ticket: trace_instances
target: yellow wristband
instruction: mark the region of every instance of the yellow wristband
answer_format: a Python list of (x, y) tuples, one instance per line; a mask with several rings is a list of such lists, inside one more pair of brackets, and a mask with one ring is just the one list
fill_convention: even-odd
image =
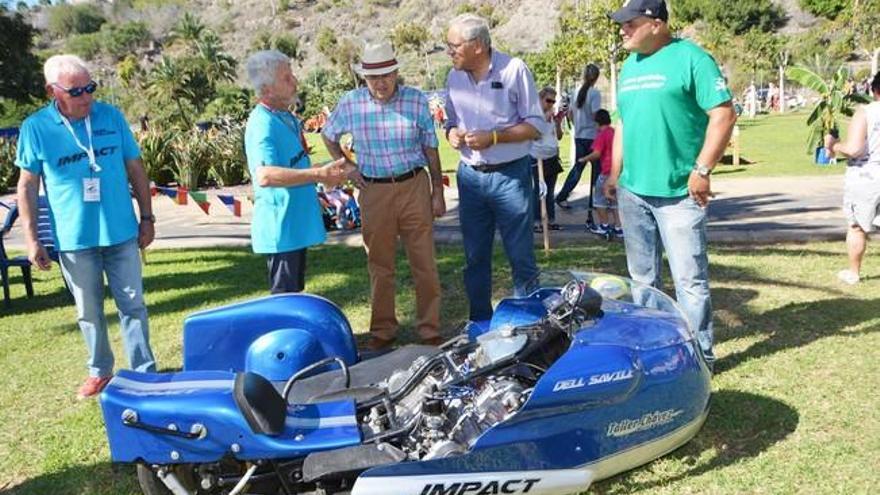
[(497, 133), (498, 132), (493, 130), (492, 137), (493, 135), (493, 146), (498, 144), (498, 137)]

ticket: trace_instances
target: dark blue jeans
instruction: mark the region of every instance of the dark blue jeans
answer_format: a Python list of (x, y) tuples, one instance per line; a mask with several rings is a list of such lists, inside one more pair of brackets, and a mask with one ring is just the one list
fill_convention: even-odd
[(459, 198), (459, 214), (465, 254), (464, 283), (469, 303), (469, 318), (476, 321), (489, 319), (492, 315), (492, 256), (495, 231), (497, 226), (511, 268), (515, 295), (525, 295), (529, 289), (528, 285), (538, 274), (534, 253), (534, 242), (532, 228), (532, 182), (529, 156), (525, 156), (495, 172), (480, 172), (463, 163), (459, 164), (457, 175)]
[[(593, 139), (575, 139), (575, 162), (568, 174), (562, 188), (556, 196), (556, 202), (567, 200), (569, 196), (580, 180), (582, 174), (586, 164), (578, 161), (581, 158), (589, 154), (591, 151)], [(591, 178), (589, 207), (592, 211), (592, 191), (600, 171), (600, 162), (591, 162)]]

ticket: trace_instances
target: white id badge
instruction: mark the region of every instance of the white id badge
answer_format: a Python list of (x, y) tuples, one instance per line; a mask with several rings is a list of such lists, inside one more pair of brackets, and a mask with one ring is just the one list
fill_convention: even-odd
[(100, 178), (83, 178), (83, 198), (84, 202), (100, 202)]

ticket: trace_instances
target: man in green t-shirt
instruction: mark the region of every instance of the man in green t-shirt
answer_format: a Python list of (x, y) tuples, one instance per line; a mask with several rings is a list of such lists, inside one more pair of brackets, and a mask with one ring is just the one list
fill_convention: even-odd
[(732, 104), (732, 96), (713, 58), (692, 42), (672, 37), (667, 24), (668, 11), (664, 0), (630, 0), (610, 17), (620, 24), (624, 48), (632, 52), (621, 68), (618, 89), (619, 118), (612, 155), (612, 169), (604, 189), (606, 196), (617, 197), (624, 231), (628, 268), (632, 279), (657, 287), (661, 286), (661, 250), (665, 249), (676, 288), (676, 297), (686, 314), (708, 361), (713, 361), (712, 314), (709, 288), (706, 236), (706, 211), (710, 196), (710, 174), (729, 140), (736, 117)]

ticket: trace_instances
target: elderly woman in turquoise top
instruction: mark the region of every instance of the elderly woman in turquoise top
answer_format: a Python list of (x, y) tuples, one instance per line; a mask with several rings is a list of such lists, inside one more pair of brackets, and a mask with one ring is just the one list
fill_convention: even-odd
[(304, 289), (306, 248), (323, 242), (326, 236), (316, 192), (316, 181), (332, 187), (345, 179), (344, 159), (313, 168), (302, 133), (301, 122), (287, 110), (296, 97), (297, 81), (291, 70), (288, 57), (276, 50), (255, 52), (247, 61), (248, 77), (258, 96), (258, 103), (249, 116), (245, 134), (245, 148), (254, 190), (254, 210), (251, 230), (253, 252), (267, 255), (270, 289), (272, 293), (299, 292)]

